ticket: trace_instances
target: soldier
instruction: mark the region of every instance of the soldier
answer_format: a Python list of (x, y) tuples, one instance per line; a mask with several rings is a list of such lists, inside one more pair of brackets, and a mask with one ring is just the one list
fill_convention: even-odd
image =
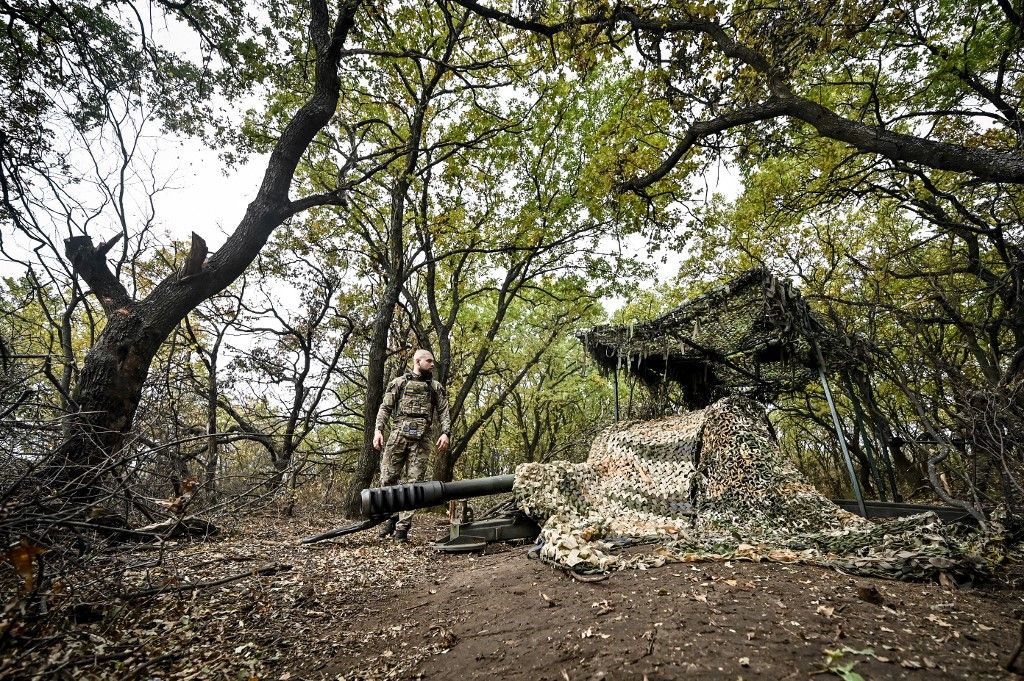
[[(413, 369), (390, 382), (377, 415), (373, 446), (379, 450), (384, 446), (380, 470), (380, 485), (385, 486), (397, 484), (403, 468), (408, 467), (406, 482), (422, 481), (431, 449), (430, 432), (436, 414), (439, 421), (441, 433), (436, 442), (437, 449), (442, 452), (448, 449), (451, 423), (447, 397), (441, 384), (433, 379), (434, 357), (429, 351), (421, 349), (414, 352)], [(391, 536), (400, 541), (406, 541), (414, 512), (408, 511), (400, 514), (397, 520), (393, 517), (388, 521), (382, 536)], [(393, 415), (393, 427), (385, 447), (383, 429)]]

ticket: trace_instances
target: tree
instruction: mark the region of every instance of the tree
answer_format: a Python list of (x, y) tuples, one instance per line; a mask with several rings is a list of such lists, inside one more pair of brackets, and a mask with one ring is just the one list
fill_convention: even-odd
[[(1006, 2), (997, 6), (979, 1), (953, 11), (930, 4), (847, 5), (749, 2), (724, 10), (712, 3), (661, 2), (641, 9), (603, 2), (591, 3), (589, 14), (571, 14), (577, 6), (565, 5), (566, 13), (525, 17), (472, 0), (455, 0), (480, 15), (549, 38), (564, 37), (563, 44), (583, 50), (604, 51), (631, 41), (644, 65), (653, 71), (651, 100), (664, 101), (681, 114), (667, 132), (675, 141), (659, 164), (639, 163), (649, 171), (622, 178), (620, 190), (642, 192), (672, 172), (690, 151), (728, 131), (775, 119), (788, 119), (860, 151), (925, 168), (965, 173), (987, 182), (1024, 183), (1024, 156), (1015, 151), (1013, 140), (1020, 131), (1017, 96), (1010, 81), (1020, 66), (1021, 30), (1018, 13)], [(901, 112), (900, 89), (921, 78), (943, 86), (958, 85), (953, 107)], [(992, 121), (1008, 134), (983, 135), (972, 145), (942, 139), (943, 126), (928, 126), (923, 133), (904, 123), (921, 119), (961, 121), (981, 132)], [(878, 64), (892, 64), (885, 73)]]
[[(260, 321), (241, 324), (238, 331), (252, 340), (248, 348), (237, 348), (230, 368), (236, 384), (244, 384), (250, 392), (230, 400), (227, 395), (219, 395), (216, 404), (230, 415), (239, 429), (261, 444), (269, 455), (275, 474), (270, 483), (275, 488), (288, 480), (294, 487), (296, 476), (296, 456), (315, 428), (333, 424), (339, 406), (331, 389), (348, 348), (349, 341), (358, 325), (347, 312), (339, 310), (341, 277), (313, 256), (295, 254), (281, 247), (268, 258), (261, 257), (258, 269), (264, 276), (264, 289), (241, 304), (248, 317)], [(271, 285), (270, 272), (293, 287), (290, 293), (299, 295), (290, 312), (270, 291), (283, 288)], [(262, 410), (248, 410), (250, 404), (261, 404)]]
[[(122, 236), (95, 245), (88, 235), (73, 235), (66, 240), (66, 256), (101, 304), (107, 323), (85, 361), (73, 394), (74, 414), (67, 422), (67, 432), (50, 465), (51, 479), (60, 486), (68, 485), (82, 501), (95, 497), (92, 469), (119, 451), (132, 424), (151, 361), (165, 339), (194, 307), (230, 284), (253, 261), (274, 229), (290, 218), (314, 206), (343, 203), (341, 187), (296, 199), (290, 198), (291, 181), (307, 147), (334, 116), (341, 93), (338, 69), (345, 42), (353, 28), (358, 2), (340, 2), (333, 19), (325, 0), (310, 0), (307, 17), (311, 92), (291, 117), (271, 151), (262, 184), (239, 225), (218, 251), (208, 257), (204, 240), (194, 234), (191, 251), (180, 269), (143, 295), (133, 296), (108, 265), (107, 256)], [(118, 59), (117, 51), (142, 39), (145, 47), (134, 56), (153, 60), (154, 69), (143, 72), (152, 75), (181, 65), (180, 61), (162, 52), (142, 26), (129, 27), (110, 16), (121, 6), (91, 10), (84, 5), (75, 7), (98, 32), (94, 41), (104, 49), (94, 49), (87, 33), (79, 32), (73, 15), (54, 7), (32, 15), (18, 5), (11, 13), (12, 22), (24, 35), (35, 31), (53, 38), (54, 49), (75, 51), (84, 56), (77, 73), (81, 83), (106, 83), (134, 95), (125, 99), (129, 106), (141, 95), (143, 83), (128, 78), (133, 62)], [(226, 61), (225, 82), (234, 83), (251, 42), (240, 40), (241, 27), (228, 21), (233, 15), (229, 6), (222, 15), (207, 6), (171, 5), (165, 6), (198, 28), (214, 25), (219, 30), (214, 34), (200, 33), (205, 43)], [(23, 154), (13, 160), (6, 151), (4, 180), (5, 217), (18, 223), (14, 189), (24, 176), (18, 174), (31, 159)], [(34, 53), (29, 67), (41, 68), (51, 55)], [(183, 96), (157, 87), (146, 91), (157, 97)], [(19, 62), (6, 56), (4, 64), (8, 78)], [(167, 110), (183, 116), (189, 111), (169, 106)], [(97, 92), (94, 88), (86, 90), (87, 102)], [(198, 75), (192, 82), (206, 82)]]
[[(245, 295), (246, 283), (244, 275), (235, 285), (197, 307), (184, 321), (185, 340), (197, 355), (205, 371), (205, 381), (192, 372), (190, 378), (196, 388), (204, 394), (206, 405), (206, 431), (207, 437), (203, 484), (204, 489), (211, 498), (215, 498), (217, 489), (217, 471), (220, 461), (220, 443), (218, 420), (221, 397), (221, 366), (222, 352), (228, 332), (234, 328), (243, 312), (242, 300)], [(209, 344), (205, 343), (207, 333), (209, 337)]]
[[(409, 188), (404, 240), (407, 245), (404, 273), (381, 275), (386, 284), (395, 276), (403, 278), (399, 310), (407, 316), (417, 344), (435, 350), (440, 378), (447, 385), (456, 426), (450, 451), (438, 456), (431, 477), (450, 480), (460, 455), (547, 349), (543, 347), (516, 355), (495, 352), (505, 340), (505, 327), (515, 316), (509, 311), (531, 299), (539, 287), (553, 291), (542, 303), (553, 310), (566, 310), (563, 326), (580, 319), (579, 310), (568, 311), (587, 287), (556, 293), (558, 277), (579, 274), (601, 288), (615, 268), (604, 267), (596, 252), (600, 239), (618, 228), (609, 218), (588, 215), (588, 158), (600, 137), (586, 114), (601, 94), (588, 92), (558, 74), (528, 82), (524, 76), (537, 70), (527, 54), (525, 64), (510, 58), (519, 53), (506, 47), (504, 60), (495, 60), (486, 42), (480, 47), (479, 24), (465, 29), (466, 42), (459, 47), (467, 62), (450, 67), (462, 82), (444, 90), (433, 105), (439, 113), (459, 105), (467, 110), (459, 116), (435, 115), (423, 131), (429, 141), (420, 152), (419, 170)], [(375, 456), (365, 453), (349, 486), (350, 512), (376, 471)], [(382, 220), (366, 210), (367, 219), (352, 227), (368, 245), (374, 261), (382, 258), (383, 242), (369, 226)], [(479, 380), (487, 384), (497, 375), (508, 376), (488, 405), (470, 406)], [(550, 343), (565, 332), (547, 321), (532, 328)], [(392, 328), (390, 352), (406, 360), (406, 340)], [(366, 189), (362, 187), (350, 213), (357, 215)], [(512, 97), (498, 87), (514, 87)], [(457, 96), (472, 93), (468, 104)]]
[[(398, 116), (397, 125), (385, 125), (385, 148), (391, 144), (400, 151), (395, 160), (394, 175), (390, 177), (389, 209), (377, 264), (381, 269), (383, 286), (372, 325), (366, 381), (366, 394), (363, 412), (364, 433), (363, 446), (349, 490), (348, 508), (352, 516), (357, 511), (360, 490), (369, 484), (379, 465), (379, 455), (373, 446), (376, 413), (383, 399), (389, 334), (401, 293), (410, 273), (406, 245), (407, 200), (414, 181), (425, 170), (423, 158), (428, 149), (448, 146), (448, 141), (430, 142), (428, 134), (440, 98), (447, 94), (442, 85), (461, 69), (469, 72), (479, 67), (473, 63), (471, 53), (463, 48), (469, 13), (453, 16), (445, 2), (427, 5), (412, 16), (399, 15), (399, 19), (418, 21), (432, 34), (434, 49), (417, 55), (417, 46), (401, 44), (407, 40), (414, 39), (418, 32), (409, 24), (399, 25), (406, 30), (399, 33), (385, 20), (379, 23), (380, 49), (390, 49), (407, 58), (391, 62), (397, 82), (383, 90), (384, 96), (407, 102), (410, 110), (403, 112), (401, 106), (384, 106), (385, 111)], [(455, 57), (457, 50), (461, 56), (470, 55), (470, 63), (460, 63)], [(363, 233), (369, 237), (374, 232), (365, 228)]]
[[(450, 386), (453, 418), (468, 417), (470, 398), (479, 395), (478, 380), (488, 384), (507, 371), (510, 378), (456, 430), (450, 450), (436, 457), (431, 477), (450, 480), (456, 464), (474, 437), (565, 333), (591, 315), (597, 292), (608, 286), (610, 271), (595, 262), (601, 238), (617, 231), (613, 221), (587, 212), (592, 187), (586, 170), (595, 148), (604, 144), (586, 114), (598, 96), (555, 75), (549, 81), (536, 77), (533, 97), (512, 110), (508, 116), (520, 122), (515, 129), (496, 135), (485, 152), (471, 155), (474, 172), (467, 177), (461, 166), (449, 165), (433, 188), (429, 202), (425, 197), (416, 235), (426, 259), (408, 298), (421, 338), (436, 340), (443, 380)], [(524, 311), (536, 307), (545, 309), (547, 316)], [(522, 331), (525, 317), (530, 333), (510, 335)], [(538, 336), (546, 341), (538, 348), (532, 340)], [(502, 351), (508, 345), (520, 352)]]
[[(1022, 448), (1009, 433), (1016, 432), (1024, 363), (1020, 338), (1022, 267), (1020, 220), (1024, 161), (1021, 124), (1022, 30), (1019, 11), (1006, 2), (971, 2), (954, 8), (935, 2), (812, 4), (750, 2), (735, 6), (667, 2), (636, 8), (599, 2), (580, 7), (540, 8), (527, 17), (501, 4), (457, 0), (483, 16), (548, 38), (556, 50), (575, 55), (584, 68), (617, 53), (648, 77), (636, 94), (652, 111), (667, 107), (674, 113), (664, 122), (654, 118), (633, 136), (648, 142), (647, 148), (624, 144), (614, 166), (619, 191), (664, 210), (663, 195), (682, 196), (691, 177), (721, 158), (742, 170), (746, 192), (724, 212), (721, 200), (701, 210), (675, 238), (700, 252), (685, 269), (688, 277), (735, 271), (757, 262), (794, 275), (829, 319), (852, 334), (866, 333), (874, 358), (872, 379), (854, 382), (878, 438), (905, 470), (928, 469), (937, 492), (952, 500), (937, 478), (937, 466), (958, 451), (972, 464), (958, 467), (975, 481), (959, 488), (973, 510), (984, 487), (975, 471), (991, 470), (1001, 499), (1016, 507)], [(880, 401), (890, 410), (888, 419), (878, 412)]]

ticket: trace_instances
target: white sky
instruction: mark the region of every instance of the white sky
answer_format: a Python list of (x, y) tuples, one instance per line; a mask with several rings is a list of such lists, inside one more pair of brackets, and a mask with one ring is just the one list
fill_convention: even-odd
[(176, 156), (167, 155), (167, 161), (159, 161), (158, 172), (169, 178), (173, 188), (158, 195), (155, 205), (161, 232), (165, 229), (175, 239), (187, 239), (193, 230), (206, 240), (211, 253), (222, 245), (226, 237), (239, 223), (249, 202), (254, 198), (262, 180), (267, 160), (265, 156), (254, 156), (245, 164), (230, 170), (225, 169), (217, 153), (195, 140), (183, 140)]
[[(167, 235), (172, 239), (186, 241), (193, 230), (206, 240), (211, 253), (217, 250), (241, 219), (249, 202), (254, 198), (263, 176), (267, 160), (265, 155), (256, 155), (233, 169), (226, 169), (216, 150), (208, 148), (197, 140), (172, 137), (151, 137), (150, 142), (154, 147), (154, 173), (158, 182), (166, 182), (167, 188), (154, 196), (155, 235)], [(657, 284), (671, 280), (678, 273), (679, 259), (678, 254), (668, 253), (666, 261), (662, 262), (662, 253), (647, 254), (648, 242), (639, 236), (632, 236), (622, 244), (623, 249), (648, 261), (657, 271)], [(725, 164), (720, 163), (706, 179), (708, 193), (719, 192), (733, 199), (740, 191), (740, 181)], [(117, 232), (114, 225), (96, 224), (89, 230), (95, 241), (105, 240)], [(24, 273), (21, 265), (0, 261), (0, 276), (16, 276)], [(604, 300), (605, 307), (611, 313), (629, 302), (620, 296)], [(601, 250), (608, 252), (615, 250), (616, 244), (610, 243)], [(17, 240), (17, 236), (5, 234), (4, 238)]]

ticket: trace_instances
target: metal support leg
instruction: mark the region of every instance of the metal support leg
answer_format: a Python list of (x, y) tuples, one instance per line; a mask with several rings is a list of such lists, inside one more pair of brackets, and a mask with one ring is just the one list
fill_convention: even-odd
[(856, 501), (862, 517), (867, 517), (866, 511), (860, 487), (850, 455), (844, 437), (840, 420), (835, 406), (830, 388), (824, 369), (824, 361), (820, 349), (816, 347), (819, 363), (819, 376), (830, 411), (837, 436), (845, 461)]
[(620, 414), (619, 413), (619, 384), (618, 367), (615, 368), (613, 386), (614, 392), (614, 419), (616, 423), (619, 421)]

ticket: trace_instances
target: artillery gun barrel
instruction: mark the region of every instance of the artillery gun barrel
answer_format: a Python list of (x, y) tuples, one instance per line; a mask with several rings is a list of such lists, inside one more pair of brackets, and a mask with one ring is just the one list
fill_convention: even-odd
[(497, 476), (450, 482), (430, 481), (365, 489), (361, 493), (361, 512), (364, 517), (371, 518), (386, 517), (399, 512), (424, 508), (455, 499), (462, 499), (512, 491), (515, 475)]

